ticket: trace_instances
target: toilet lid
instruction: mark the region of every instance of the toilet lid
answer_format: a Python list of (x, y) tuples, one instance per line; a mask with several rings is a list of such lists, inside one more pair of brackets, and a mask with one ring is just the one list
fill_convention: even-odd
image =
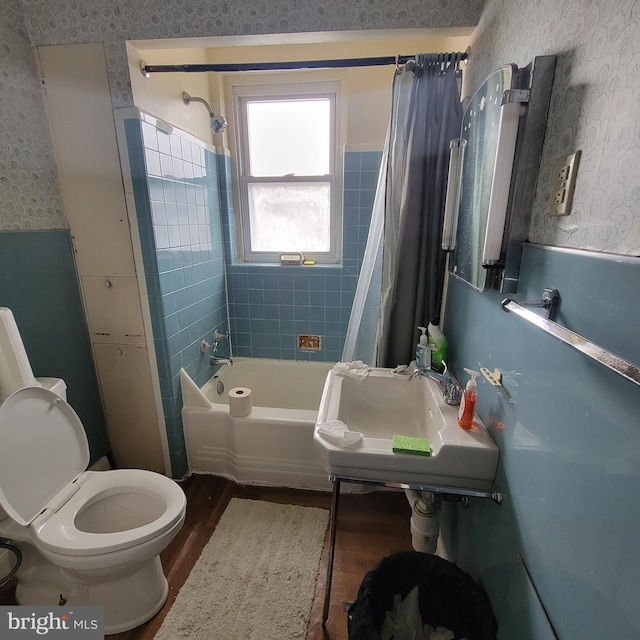
[(11, 518), (25, 526), (34, 519), (85, 470), (89, 462), (89, 451), (87, 439), (80, 419), (69, 404), (53, 392), (42, 387), (26, 387), (15, 392), (0, 405), (0, 504)]

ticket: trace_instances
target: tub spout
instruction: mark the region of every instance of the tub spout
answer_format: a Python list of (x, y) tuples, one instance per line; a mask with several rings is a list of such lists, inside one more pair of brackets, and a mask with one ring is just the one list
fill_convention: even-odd
[(210, 358), (210, 364), (213, 366), (223, 365), (227, 365), (232, 366), (233, 362), (231, 358), (220, 358), (214, 356)]

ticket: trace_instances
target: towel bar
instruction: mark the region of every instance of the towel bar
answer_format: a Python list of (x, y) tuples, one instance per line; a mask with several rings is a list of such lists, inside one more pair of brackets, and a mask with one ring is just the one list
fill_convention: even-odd
[(640, 386), (640, 368), (632, 363), (593, 343), (576, 333), (551, 320), (541, 316), (509, 298), (502, 300), (501, 306), (505, 312), (512, 312), (556, 338), (569, 345), (634, 383)]

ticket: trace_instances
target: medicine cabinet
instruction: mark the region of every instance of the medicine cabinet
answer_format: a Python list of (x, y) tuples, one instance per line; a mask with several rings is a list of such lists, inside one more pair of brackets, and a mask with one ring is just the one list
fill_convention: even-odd
[(442, 248), (452, 252), (449, 262), (450, 272), (480, 292), (493, 287), (512, 294), (516, 290), (523, 241), (527, 240), (529, 224), (546, 125), (547, 115), (556, 60), (555, 56), (539, 56), (526, 67), (520, 69), (514, 64), (505, 65), (491, 74), (473, 96), (463, 116), (460, 139), (452, 141), (446, 212)]

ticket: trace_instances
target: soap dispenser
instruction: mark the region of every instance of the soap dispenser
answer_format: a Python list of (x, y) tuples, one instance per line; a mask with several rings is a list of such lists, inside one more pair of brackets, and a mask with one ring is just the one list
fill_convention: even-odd
[(428, 341), (427, 328), (420, 326), (417, 328), (423, 332), (419, 339), (416, 349), (416, 365), (417, 369), (431, 369), (431, 350)]
[(475, 406), (477, 398), (477, 385), (476, 378), (479, 374), (479, 372), (464, 367), (464, 371), (468, 373), (471, 377), (467, 383), (460, 403), (459, 412), (458, 423), (461, 428), (467, 430), (473, 430), (474, 426), (473, 421)]

